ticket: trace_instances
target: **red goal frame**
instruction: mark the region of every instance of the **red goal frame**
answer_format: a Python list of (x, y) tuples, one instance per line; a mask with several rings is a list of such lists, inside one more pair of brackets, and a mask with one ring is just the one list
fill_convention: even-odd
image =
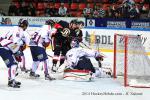
[(126, 34), (127, 35), (123, 34), (122, 35), (120, 34), (115, 34), (114, 37), (114, 55), (113, 70), (113, 76), (115, 80), (117, 77), (117, 71), (116, 73), (117, 69), (116, 63), (117, 64), (116, 62), (117, 60), (116, 56), (117, 52), (117, 41), (116, 43), (117, 39), (117, 36), (123, 36), (124, 38), (124, 47), (125, 45), (124, 49), (123, 53), (124, 51), (124, 78), (123, 76), (124, 83), (123, 83), (125, 87), (129, 87), (142, 88), (150, 88), (150, 86), (146, 86), (142, 85), (141, 86), (137, 85), (139, 86), (133, 85), (128, 84), (128, 74), (127, 76), (128, 70), (128, 59), (127, 61), (128, 57), (128, 54), (127, 56), (128, 52), (128, 43), (129, 37), (132, 38), (130, 37), (135, 38), (137, 37), (135, 36), (130, 36)]

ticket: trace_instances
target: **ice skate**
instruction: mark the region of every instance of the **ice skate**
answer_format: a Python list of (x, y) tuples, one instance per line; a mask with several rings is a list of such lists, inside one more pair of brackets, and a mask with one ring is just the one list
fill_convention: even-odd
[(45, 80), (55, 80), (55, 78), (52, 78), (49, 74), (45, 74)]
[(32, 70), (27, 69), (24, 67), (20, 67), (21, 71), (27, 73), (31, 71)]
[(21, 71), (26, 71), (26, 68), (24, 67), (20, 67)]
[(9, 80), (8, 83), (8, 87), (19, 88), (20, 88), (21, 82), (16, 81), (13, 79), (14, 80)]
[(40, 75), (35, 73), (36, 72), (32, 72), (31, 70), (30, 74), (30, 78), (31, 77), (37, 78), (41, 76)]

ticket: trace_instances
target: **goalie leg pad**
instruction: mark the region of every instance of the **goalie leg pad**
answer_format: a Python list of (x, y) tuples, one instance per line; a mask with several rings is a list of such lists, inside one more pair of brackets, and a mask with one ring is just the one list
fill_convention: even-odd
[(64, 79), (66, 80), (79, 81), (91, 81), (92, 80), (92, 76), (91, 71), (87, 70), (79, 70), (73, 69), (75, 70), (65, 70), (64, 75)]

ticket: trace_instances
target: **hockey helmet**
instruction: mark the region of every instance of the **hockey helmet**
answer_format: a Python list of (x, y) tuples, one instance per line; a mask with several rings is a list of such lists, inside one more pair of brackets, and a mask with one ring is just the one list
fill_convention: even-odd
[(74, 20), (71, 20), (70, 24), (77, 24), (78, 20), (76, 19), (72, 19)]
[(20, 19), (18, 23), (18, 26), (21, 27), (27, 27), (28, 25), (28, 21), (24, 19)]
[(77, 28), (77, 24), (78, 20), (76, 19), (72, 20), (71, 19), (70, 26), (71, 29), (76, 29)]
[(78, 21), (77, 24), (82, 25), (84, 26), (84, 22), (82, 21)]
[(79, 47), (79, 41), (76, 39), (74, 39), (72, 40), (70, 46), (71, 44), (71, 48), (75, 48)]
[(45, 24), (46, 25), (54, 26), (55, 22), (52, 20), (50, 19), (46, 21)]
[(82, 21), (78, 21), (77, 23), (77, 27), (78, 29), (82, 29), (84, 26), (84, 22)]

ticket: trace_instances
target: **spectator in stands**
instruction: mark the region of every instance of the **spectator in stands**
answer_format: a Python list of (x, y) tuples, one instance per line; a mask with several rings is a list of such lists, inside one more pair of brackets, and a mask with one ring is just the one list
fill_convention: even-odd
[(56, 7), (55, 9), (54, 2), (51, 6), (48, 2), (47, 6), (44, 11), (46, 17), (47, 16), (52, 16), (50, 17), (58, 16), (58, 9)]
[(119, 0), (109, 0), (109, 3), (115, 3)]
[(67, 15), (67, 9), (64, 5), (64, 3), (61, 3), (60, 7), (58, 11), (59, 16), (62, 17), (68, 16)]
[(50, 6), (50, 15), (53, 16), (58, 16), (58, 10), (59, 9), (55, 8), (54, 3)]
[(128, 3), (129, 2), (125, 2), (120, 5), (121, 13), (122, 17), (125, 18), (129, 18), (129, 14), (130, 6)]
[(51, 16), (51, 12), (50, 14), (51, 10), (50, 5), (48, 2), (44, 10), (45, 16), (47, 17)]
[(94, 18), (98, 18), (99, 16), (99, 6), (95, 5), (93, 9), (93, 16)]
[(133, 19), (135, 19), (139, 18), (140, 13), (138, 7), (134, 4), (132, 4), (131, 9), (129, 11), (129, 17)]
[(148, 19), (148, 15), (149, 9), (144, 6), (144, 4), (138, 4), (138, 6), (140, 13), (140, 19)]
[(36, 10), (31, 2), (30, 4), (29, 2), (29, 6), (27, 6), (27, 12), (28, 10), (27, 16), (36, 16)]
[(93, 12), (93, 8), (90, 7), (90, 4), (87, 4), (86, 8), (83, 9), (83, 16), (86, 17), (92, 17)]
[(135, 4), (134, 0), (123, 0), (122, 4), (123, 3), (128, 3), (130, 5)]
[(54, 2), (56, 0), (42, 0), (45, 2)]
[(148, 0), (144, 0), (144, 3), (150, 3), (150, 1)]
[(6, 15), (3, 10), (3, 9), (0, 8), (0, 16), (5, 16)]
[(100, 7), (99, 10), (99, 16), (100, 18), (104, 18), (106, 16), (106, 12), (103, 8), (101, 4), (99, 7)]
[(14, 1), (13, 3), (12, 1), (9, 7), (8, 14), (10, 16), (16, 16), (17, 14), (17, 8), (15, 4), (14, 5)]
[(19, 16), (28, 16), (28, 3), (24, 2), (23, 3), (22, 1), (21, 6), (19, 9)]
[(120, 10), (119, 6), (114, 4), (112, 5), (111, 5), (109, 9), (108, 16), (111, 18), (120, 18), (121, 17)]
[(150, 17), (150, 9), (147, 16), (148, 16), (149, 19)]

